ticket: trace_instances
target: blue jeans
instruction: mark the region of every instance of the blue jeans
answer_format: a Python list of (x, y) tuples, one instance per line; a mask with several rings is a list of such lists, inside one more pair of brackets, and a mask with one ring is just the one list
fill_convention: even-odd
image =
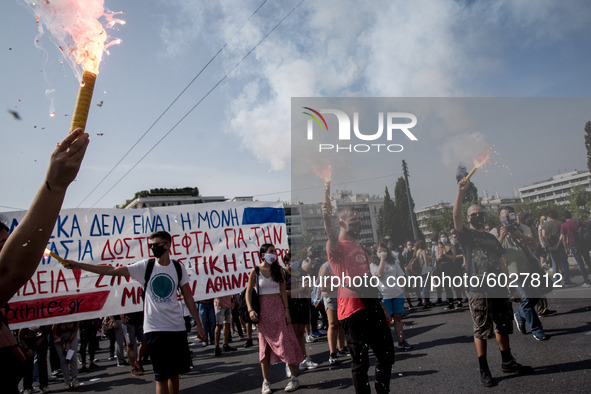
[(564, 284), (570, 284), (571, 282), (567, 255), (563, 247), (559, 246), (557, 250), (550, 250), (549, 252), (551, 257), (552, 263), (553, 273), (556, 274), (560, 273), (559, 267), (563, 268), (562, 269)]
[(215, 312), (213, 302), (208, 303), (199, 303), (199, 318), (204, 328), (206, 336), (205, 341), (206, 342), (213, 344), (215, 339)]
[(517, 311), (516, 314), (520, 319), (524, 319), (531, 328), (532, 333), (543, 332), (542, 324), (536, 311), (536, 305), (540, 299), (536, 298), (529, 298), (521, 297), (520, 307)]
[(584, 283), (589, 283), (588, 275), (586, 270), (581, 252), (582, 250), (578, 247), (574, 246), (572, 247), (571, 248), (571, 252), (577, 263), (579, 268), (579, 272), (580, 272), (583, 278)]

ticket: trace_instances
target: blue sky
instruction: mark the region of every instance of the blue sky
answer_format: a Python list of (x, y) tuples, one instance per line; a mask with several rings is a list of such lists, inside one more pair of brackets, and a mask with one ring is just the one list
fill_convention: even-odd
[[(104, 6), (113, 11), (123, 11), (126, 24), (110, 34), (122, 40), (102, 61), (87, 127), (92, 139), (81, 172), (68, 192), (64, 207), (112, 207), (132, 197), (136, 191), (159, 187), (198, 186), (204, 195), (244, 196), (255, 195), (258, 200), (290, 200), (290, 161), (299, 159), (290, 156), (290, 97), (588, 97), (591, 86), (590, 48), (591, 32), (591, 4), (587, 1), (381, 1), (360, 3), (355, 1), (284, 1), (106, 1)], [(0, 179), (3, 189), (0, 211), (27, 208), (44, 176), (50, 151), (67, 134), (78, 88), (77, 79), (47, 34), (39, 38), (35, 17), (22, 1), (8, 0), (0, 3), (1, 97), (2, 102), (0, 140), (4, 159)], [(494, 171), (474, 179), (478, 189), (511, 194), (513, 189), (567, 170), (584, 169), (586, 164), (582, 124), (559, 130), (544, 129), (540, 135), (515, 135), (524, 158), (492, 135), (479, 136), (494, 145), (512, 172)], [(409, 163), (417, 208), (453, 198), (455, 187), (428, 191), (431, 180), (446, 177), (454, 164), (445, 164), (449, 153), (441, 150), (438, 154), (419, 159), (404, 152), (388, 172), (394, 178), (346, 185), (347, 189), (383, 194), (384, 186), (393, 187), (401, 158)], [(137, 142), (169, 105), (223, 46), (222, 51), (142, 140)], [(100, 186), (103, 178), (135, 143), (133, 150)], [(50, 119), (51, 103), (45, 92), (51, 92), (56, 116)], [(219, 81), (223, 80), (193, 111), (189, 112)], [(21, 121), (14, 118), (8, 110), (18, 111)], [(273, 28), (295, 7), (294, 11), (272, 32)], [(150, 154), (146, 152), (162, 140)]]

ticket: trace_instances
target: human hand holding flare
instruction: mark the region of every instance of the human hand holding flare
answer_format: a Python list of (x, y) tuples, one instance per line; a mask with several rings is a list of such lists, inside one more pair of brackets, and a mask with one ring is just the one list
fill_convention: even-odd
[(478, 168), (482, 167), (488, 160), (490, 156), (491, 151), (490, 147), (486, 149), (486, 150), (473, 161), (474, 165), (473, 169), (469, 172), (467, 176), (463, 178), (460, 182), (463, 184), (468, 183), (470, 179), (474, 174)]

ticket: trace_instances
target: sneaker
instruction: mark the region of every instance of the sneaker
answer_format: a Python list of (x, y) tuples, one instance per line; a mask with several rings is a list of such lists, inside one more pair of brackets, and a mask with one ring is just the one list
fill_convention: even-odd
[(502, 372), (506, 373), (510, 373), (527, 374), (533, 373), (533, 368), (529, 366), (524, 366), (518, 363), (517, 363), (515, 359), (510, 360), (512, 361), (507, 362), (503, 362), (501, 366), (502, 368)]
[(292, 376), (291, 371), (288, 364), (285, 364), (285, 368), (286, 378), (290, 378)]
[(407, 351), (413, 349), (413, 346), (412, 346), (405, 341), (401, 342), (398, 342), (396, 346), (398, 350)]
[(271, 387), (270, 389), (270, 384), (268, 380), (264, 380), (262, 386), (261, 394), (271, 394), (272, 392)]
[(587, 288), (591, 287), (591, 283), (587, 282), (586, 282), (582, 284), (581, 287), (586, 288)]
[(88, 372), (88, 370), (86, 366), (87, 365), (84, 365), (80, 368), (79, 373), (84, 373)]
[(115, 360), (115, 357), (113, 356), (109, 356), (108, 358), (108, 362), (109, 361)]
[(132, 375), (137, 376), (139, 376), (143, 374), (139, 368), (135, 367), (134, 366), (131, 370)]
[(296, 377), (291, 377), (290, 381), (289, 381), (284, 390), (287, 392), (291, 392), (297, 390), (299, 387), (300, 386), (299, 381)]
[(490, 370), (480, 371), (480, 372), (480, 379), (482, 384), (486, 387), (490, 387), (494, 386), (494, 381), (491, 374)]
[(72, 388), (71, 383), (70, 381), (66, 381), (64, 382), (66, 389), (67, 390), (71, 390)]
[(74, 379), (72, 380), (70, 385), (71, 389), (76, 389), (80, 387), (80, 384), (78, 380), (76, 379)]
[(453, 303), (449, 303), (451, 304), (447, 304), (449, 305), (443, 309), (445, 310), (453, 310), (455, 309), (455, 305)]
[(527, 333), (526, 328), (526, 324), (525, 319), (521, 318), (517, 313), (514, 313), (514, 319), (518, 330), (521, 334), (526, 335)]
[(551, 316), (556, 314), (557, 312), (556, 310), (546, 309), (543, 314), (539, 314), (539, 316), (546, 317)]
[(127, 361), (121, 360), (122, 361), (118, 361), (117, 364), (118, 367), (124, 367), (129, 366), (129, 363)]
[(549, 339), (549, 337), (542, 331), (538, 331), (534, 333), (532, 333), (534, 338), (538, 341), (544, 341)]
[(201, 344), (202, 347), (206, 347), (208, 345), (207, 341), (202, 341)]
[(300, 363), (300, 370), (313, 369), (317, 368), (318, 366), (318, 364), (312, 361), (308, 355), (305, 360)]
[(328, 363), (331, 365), (337, 364), (338, 362), (338, 357), (336, 353), (331, 353), (329, 356)]
[(235, 347), (233, 347), (227, 344), (224, 344), (223, 347), (223, 351), (226, 352), (236, 351), (239, 350)]
[(245, 348), (249, 348), (254, 346), (253, 343), (252, 339), (247, 339), (245, 344), (244, 347)]
[(22, 394), (33, 394), (33, 389), (26, 389), (22, 391)]
[(342, 357), (346, 357), (350, 356), (350, 354), (346, 347), (342, 349), (340, 349), (337, 351), (337, 355)]
[(312, 343), (315, 342), (316, 338), (311, 335), (305, 337), (305, 341), (308, 343)]
[(220, 356), (222, 355), (222, 351), (220, 347), (218, 346), (215, 347), (214, 355), (216, 356)]
[(317, 331), (314, 332), (310, 335), (315, 338), (318, 338), (324, 335), (321, 332)]
[(97, 364), (95, 362), (91, 362), (89, 365), (89, 369), (95, 369), (99, 368)]
[(50, 386), (45, 386), (41, 388), (40, 389), (41, 393), (45, 394), (50, 392), (51, 391), (49, 387)]

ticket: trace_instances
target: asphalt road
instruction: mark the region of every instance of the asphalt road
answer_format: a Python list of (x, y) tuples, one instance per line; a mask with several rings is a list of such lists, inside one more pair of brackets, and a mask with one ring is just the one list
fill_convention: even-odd
[[(512, 351), (518, 362), (532, 366), (535, 370), (534, 375), (522, 376), (501, 373), (500, 353), (494, 340), (490, 340), (488, 361), (497, 386), (487, 389), (480, 385), (477, 359), (473, 343), (472, 324), (468, 308), (447, 311), (441, 306), (429, 310), (413, 309), (404, 320), (405, 331), (408, 342), (415, 348), (407, 352), (397, 352), (391, 382), (391, 392), (481, 392), (485, 391), (536, 392), (591, 392), (591, 289), (576, 287), (556, 291), (549, 301), (550, 308), (558, 310), (556, 315), (542, 318), (545, 331), (551, 337), (548, 341), (538, 342), (530, 334), (522, 335), (515, 329), (511, 339)], [(195, 369), (180, 378), (181, 393), (260, 393), (262, 380), (257, 347), (243, 349), (244, 341), (235, 336), (232, 343), (240, 350), (215, 357), (212, 345), (202, 348), (193, 335), (190, 339)], [(114, 361), (108, 361), (107, 342), (101, 340), (101, 349), (97, 355), (99, 368), (79, 375), (82, 386), (76, 391), (130, 394), (156, 391), (150, 363), (145, 366), (146, 374), (138, 377), (132, 376), (128, 367), (117, 367)], [(336, 366), (328, 366), (328, 346), (325, 338), (306, 346), (308, 353), (314, 361), (320, 364), (317, 369), (303, 372), (300, 376), (301, 387), (297, 392), (353, 393), (349, 361), (346, 357)], [(271, 366), (271, 386), (274, 392), (282, 392), (288, 381), (285, 377), (284, 364)], [(51, 392), (65, 392), (63, 382), (56, 380), (50, 383)], [(373, 360), (369, 376), (373, 376)]]

